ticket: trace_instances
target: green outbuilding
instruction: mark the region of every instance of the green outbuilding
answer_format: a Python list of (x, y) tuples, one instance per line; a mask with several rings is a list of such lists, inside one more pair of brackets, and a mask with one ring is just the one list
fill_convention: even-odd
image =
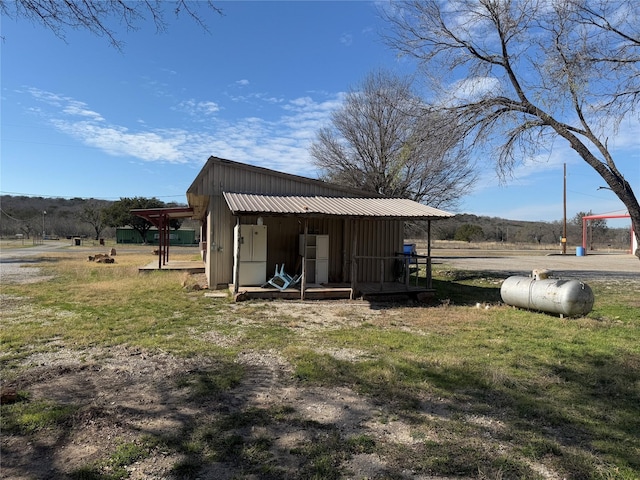
[[(196, 233), (194, 229), (180, 229), (176, 230), (171, 230), (169, 234), (170, 241), (170, 245), (193, 245), (197, 244), (196, 239)], [(144, 242), (139, 232), (133, 228), (127, 227), (116, 229), (116, 240), (118, 244), (143, 244)], [(147, 232), (147, 244), (152, 245), (157, 245), (159, 240), (159, 231), (155, 228), (153, 228)]]

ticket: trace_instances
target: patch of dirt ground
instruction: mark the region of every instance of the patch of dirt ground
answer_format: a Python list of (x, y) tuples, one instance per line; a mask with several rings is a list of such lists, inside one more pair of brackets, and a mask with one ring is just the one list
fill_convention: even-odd
[[(145, 437), (164, 438), (174, 442), (173, 448), (160, 444), (152, 446), (150, 454), (128, 467), (129, 479), (183, 478), (175, 468), (187, 461), (187, 453), (174, 445), (198, 436), (198, 425), (212, 424), (240, 413), (249, 419), (258, 412), (281, 412), (289, 421), (239, 421), (235, 433), (249, 439), (270, 439), (268, 460), (281, 472), (275, 476), (242, 476), (245, 466), (223, 459), (204, 463), (204, 468), (195, 478), (305, 478), (297, 473), (304, 470), (304, 457), (295, 452), (311, 447), (316, 440), (332, 434), (345, 439), (366, 435), (379, 442), (402, 446), (415, 444), (410, 425), (395, 418), (392, 412), (347, 388), (301, 388), (294, 378), (289, 363), (274, 352), (245, 352), (237, 358), (237, 364), (245, 369), (245, 374), (239, 384), (227, 391), (197, 396), (191, 388), (179, 387), (219, 368), (210, 358), (178, 358), (168, 354), (150, 354), (142, 350), (120, 346), (108, 348), (93, 348), (79, 352), (62, 349), (56, 352), (31, 355), (22, 362), (27, 369), (11, 382), (20, 391), (29, 392), (31, 402), (44, 401), (55, 404), (76, 406), (76, 410), (61, 428), (40, 431), (30, 436), (2, 435), (2, 479), (50, 479), (65, 478), (73, 472), (99, 461), (125, 443), (142, 443)], [(356, 452), (344, 460), (344, 471), (350, 472), (349, 478), (382, 478), (389, 469), (383, 458), (369, 452)], [(342, 357), (349, 356), (348, 352), (335, 352)], [(406, 474), (408, 478), (428, 478)]]

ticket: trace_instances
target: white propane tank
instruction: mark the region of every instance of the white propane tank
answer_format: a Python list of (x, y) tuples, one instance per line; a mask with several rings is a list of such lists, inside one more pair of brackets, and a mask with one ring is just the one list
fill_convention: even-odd
[(512, 276), (504, 280), (500, 291), (502, 299), (505, 304), (527, 309), (560, 314), (569, 317), (586, 315), (593, 309), (594, 296), (590, 287), (586, 284), (577, 280), (545, 279), (536, 279), (536, 277)]

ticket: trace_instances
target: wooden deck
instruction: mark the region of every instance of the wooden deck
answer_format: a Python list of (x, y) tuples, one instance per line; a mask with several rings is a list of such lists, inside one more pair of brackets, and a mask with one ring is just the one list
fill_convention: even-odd
[(158, 261), (156, 260), (148, 264), (139, 268), (139, 272), (164, 271), (183, 271), (190, 274), (205, 273), (205, 266), (203, 261), (169, 261), (159, 269)]
[[(435, 290), (412, 286), (407, 287), (403, 284), (397, 283), (386, 283), (382, 285), (376, 284), (359, 284), (354, 298), (361, 298), (365, 300), (403, 300), (420, 296), (421, 298), (434, 296)], [(267, 288), (255, 286), (241, 286), (238, 291), (239, 299), (301, 299), (301, 292), (299, 288), (289, 288), (282, 291), (274, 288)], [(350, 299), (352, 295), (351, 286), (344, 284), (333, 284), (323, 285), (311, 284), (305, 290), (305, 300), (344, 299)], [(231, 284), (230, 291), (234, 290)]]

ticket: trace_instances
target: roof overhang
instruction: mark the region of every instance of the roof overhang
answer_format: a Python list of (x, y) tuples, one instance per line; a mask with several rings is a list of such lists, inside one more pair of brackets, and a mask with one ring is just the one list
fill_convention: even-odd
[(193, 208), (187, 207), (168, 207), (164, 208), (136, 209), (131, 210), (132, 214), (147, 220), (158, 227), (161, 222), (164, 223), (168, 220), (184, 218), (191, 218), (194, 216), (194, 212)]
[(287, 196), (265, 195), (224, 192), (224, 198), (233, 215), (296, 216), (321, 217), (327, 216), (357, 218), (405, 220), (429, 220), (451, 218), (454, 214), (407, 199), (379, 198), (308, 196)]
[(190, 192), (186, 192), (187, 199), (189, 206), (193, 211), (193, 218), (200, 219), (200, 220), (204, 218), (206, 214), (209, 202), (209, 195), (200, 195)]

